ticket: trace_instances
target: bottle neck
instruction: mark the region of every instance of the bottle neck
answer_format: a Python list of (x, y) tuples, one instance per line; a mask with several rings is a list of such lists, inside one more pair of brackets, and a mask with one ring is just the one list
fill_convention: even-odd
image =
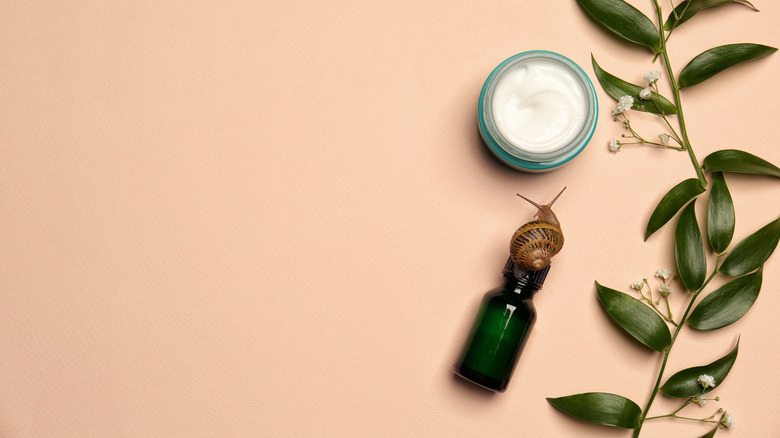
[(505, 290), (518, 294), (525, 298), (530, 298), (541, 289), (543, 284), (550, 269), (549, 265), (537, 271), (526, 271), (521, 269), (514, 263), (510, 256), (504, 268), (503, 274), (506, 279)]

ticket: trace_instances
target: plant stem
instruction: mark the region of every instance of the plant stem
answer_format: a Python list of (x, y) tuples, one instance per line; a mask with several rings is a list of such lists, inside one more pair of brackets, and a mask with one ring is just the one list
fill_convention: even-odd
[(669, 414), (650, 417), (645, 418), (645, 420), (650, 420), (662, 418), (668, 418), (670, 417), (675, 418), (679, 418), (676, 414), (686, 407), (692, 402), (692, 399), (688, 399), (681, 407), (677, 409), (673, 412)]
[[(659, 25), (658, 29), (661, 48), (661, 53), (673, 91), (682, 139), (701, 186), (706, 189), (707, 180), (691, 146), (686, 127), (679, 89), (669, 58), (664, 34), (662, 10), (657, 0), (653, 0), (656, 9)], [(665, 350), (663, 359), (653, 390), (640, 418), (639, 426), (634, 431), (633, 437), (638, 438), (650, 408), (659, 390), (669, 356), (676, 339), (688, 316), (698, 295), (717, 273), (719, 256), (713, 272), (700, 288), (693, 294), (683, 315), (673, 334), (669, 347)]]
[[(669, 309), (669, 316), (664, 315), (656, 306), (653, 295), (652, 288), (649, 283), (646, 277), (643, 282), (648, 288), (649, 293), (649, 297), (644, 295), (641, 289), (638, 290), (642, 300), (646, 301), (655, 312), (666, 321), (671, 323), (676, 326), (678, 325), (673, 319), (671, 315), (671, 311)], [(668, 299), (667, 301), (667, 310), (668, 308)]]
[(674, 345), (675, 340), (680, 330), (683, 326), (686, 318), (693, 306), (696, 297), (694, 294), (691, 299), (683, 316), (672, 337), (671, 345), (665, 350), (663, 360), (651, 395), (642, 413), (640, 420), (639, 427), (635, 429), (633, 437), (635, 438), (639, 437), (642, 427), (651, 406), (659, 390), (661, 382), (670, 353)]
[(664, 36), (662, 11), (660, 6), (658, 0), (654, 0), (659, 22), (659, 33), (661, 48), (661, 53), (673, 91), (675, 102), (678, 112), (677, 114), (683, 141), (702, 188), (706, 188), (707, 182), (702, 169), (696, 157), (689, 140), (685, 123), (683, 110), (680, 97), (679, 86), (675, 78), (673, 70), (669, 61), (668, 52), (666, 46), (666, 41)]
[(677, 325), (678, 324), (674, 323), (673, 318), (672, 311), (669, 303), (668, 296), (664, 296), (664, 299), (666, 304), (668, 315), (669, 320), (675, 325)]
[(693, 399), (691, 398), (692, 399), (688, 399), (681, 407), (674, 411), (671, 415), (674, 416), (679, 412), (690, 404), (691, 404)]
[(678, 416), (674, 416), (674, 418), (686, 420), (701, 422), (710, 423), (719, 423), (719, 421), (718, 420), (706, 419), (699, 419), (695, 418)]
[(685, 146), (683, 146), (683, 143), (679, 135), (669, 121), (665, 114), (661, 116), (663, 117), (662, 118), (668, 127), (669, 127), (675, 141), (683, 147), (679, 150), (685, 150)]
[(720, 257), (717, 259), (713, 271), (707, 279), (697, 291), (693, 292), (692, 296), (678, 326), (675, 330), (672, 336), (670, 346), (665, 350), (662, 364), (657, 377), (653, 390), (640, 418), (639, 426), (634, 431), (633, 438), (639, 437), (643, 424), (647, 417), (648, 412), (659, 390), (661, 382), (670, 353), (674, 345), (676, 339), (680, 331), (685, 324), (685, 320), (692, 309), (695, 301), (700, 292), (704, 289), (718, 272), (718, 265)]
[[(630, 135), (623, 134), (622, 138), (633, 138), (639, 141), (635, 142), (620, 142), (621, 145), (630, 144), (644, 144), (681, 151), (688, 149), (685, 145), (676, 146), (649, 141), (645, 139), (637, 132), (632, 127), (627, 117), (623, 114), (624, 119), (623, 124), (625, 128), (632, 134)], [(663, 118), (671, 129), (675, 137), (675, 140), (678, 144), (682, 144), (676, 133), (664, 115)]]
[(701, 422), (710, 423), (719, 423), (719, 420), (713, 420), (712, 417), (706, 418), (701, 419), (688, 417), (678, 416), (674, 414), (668, 414), (647, 418), (647, 420), (650, 420), (664, 418), (672, 418), (686, 420)]

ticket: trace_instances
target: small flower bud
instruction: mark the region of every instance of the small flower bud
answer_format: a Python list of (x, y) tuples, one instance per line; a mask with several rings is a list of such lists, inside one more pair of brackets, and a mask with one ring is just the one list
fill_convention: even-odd
[(735, 424), (735, 422), (734, 415), (728, 412), (724, 412), (722, 416), (721, 417), (719, 424), (728, 429), (733, 429)]
[(710, 375), (705, 374), (698, 376), (698, 383), (702, 385), (704, 389), (706, 389), (710, 387), (715, 387), (716, 383), (714, 377)]
[(657, 82), (660, 78), (661, 77), (661, 73), (657, 70), (653, 70), (644, 75), (644, 80), (649, 84), (653, 84)]
[(665, 280), (669, 279), (671, 275), (671, 271), (667, 269), (663, 268), (661, 268), (656, 271), (655, 276), (658, 277), (663, 278), (661, 279)]
[(623, 95), (618, 101), (618, 105), (613, 108), (612, 113), (614, 115), (622, 114), (631, 109), (634, 103), (633, 97), (629, 95)]

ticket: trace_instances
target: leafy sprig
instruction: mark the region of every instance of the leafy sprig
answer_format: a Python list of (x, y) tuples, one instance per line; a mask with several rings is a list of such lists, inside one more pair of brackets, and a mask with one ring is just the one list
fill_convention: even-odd
[[(711, 48), (696, 56), (675, 76), (669, 58), (667, 44), (674, 30), (703, 10), (737, 3), (757, 11), (754, 5), (745, 0), (683, 0), (664, 18), (658, 0), (653, 0), (657, 24), (624, 0), (577, 0), (583, 9), (602, 27), (619, 37), (651, 50), (655, 60), (661, 57), (673, 95), (671, 100), (660, 95), (656, 83), (661, 75), (656, 70), (645, 76), (646, 87), (623, 80), (605, 70), (592, 58), (595, 75), (607, 94), (617, 101), (612, 115), (630, 133), (622, 135), (636, 141), (626, 142), (610, 141), (610, 150), (617, 152), (623, 144), (642, 144), (686, 151), (697, 175), (677, 183), (664, 195), (647, 222), (645, 241), (676, 217), (674, 237), (676, 266), (680, 280), (689, 294), (688, 303), (680, 319), (675, 321), (667, 298), (672, 289), (666, 282), (670, 271), (659, 270), (664, 281), (659, 290), (666, 303), (667, 313), (661, 310), (647, 279), (633, 283), (640, 296), (636, 297), (596, 283), (597, 295), (606, 312), (619, 327), (643, 345), (661, 354), (661, 365), (649, 398), (644, 408), (625, 396), (601, 392), (592, 392), (547, 399), (553, 406), (570, 415), (589, 422), (633, 430), (633, 437), (639, 437), (645, 421), (666, 418), (696, 421), (716, 425), (699, 438), (712, 438), (719, 429), (734, 427), (734, 415), (721, 409), (704, 419), (679, 415), (680, 411), (693, 403), (702, 405), (708, 400), (720, 400), (704, 396), (718, 387), (730, 372), (737, 358), (739, 342), (725, 355), (707, 364), (683, 369), (664, 379), (668, 358), (684, 326), (703, 331), (711, 331), (733, 324), (747, 313), (758, 297), (762, 283), (763, 265), (780, 242), (780, 218), (774, 220), (731, 247), (735, 226), (735, 214), (732, 197), (724, 174), (737, 173), (780, 178), (780, 167), (747, 152), (733, 149), (716, 151), (699, 163), (688, 137), (680, 90), (704, 82), (725, 69), (775, 53), (776, 48), (754, 43), (730, 44)], [(671, 134), (660, 134), (660, 142), (648, 141), (632, 128), (627, 114), (631, 110), (662, 117)], [(682, 406), (670, 414), (649, 416), (649, 411), (658, 393), (668, 397), (685, 399)], [(704, 234), (694, 204), (700, 199), (708, 204)], [(719, 275), (733, 278), (712, 292), (703, 293), (711, 281)], [(650, 290), (647, 296), (643, 291), (645, 285)], [(714, 258), (714, 264), (708, 264), (708, 258)], [(670, 145), (672, 139), (678, 146)]]

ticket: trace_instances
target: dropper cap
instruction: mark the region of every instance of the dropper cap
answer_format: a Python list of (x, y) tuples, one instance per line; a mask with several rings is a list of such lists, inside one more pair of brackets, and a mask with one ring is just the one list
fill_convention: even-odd
[(539, 270), (531, 271), (522, 270), (514, 263), (510, 256), (504, 268), (503, 273), (505, 277), (514, 279), (516, 285), (516, 289), (520, 289), (534, 293), (541, 289), (547, 277), (551, 264)]

